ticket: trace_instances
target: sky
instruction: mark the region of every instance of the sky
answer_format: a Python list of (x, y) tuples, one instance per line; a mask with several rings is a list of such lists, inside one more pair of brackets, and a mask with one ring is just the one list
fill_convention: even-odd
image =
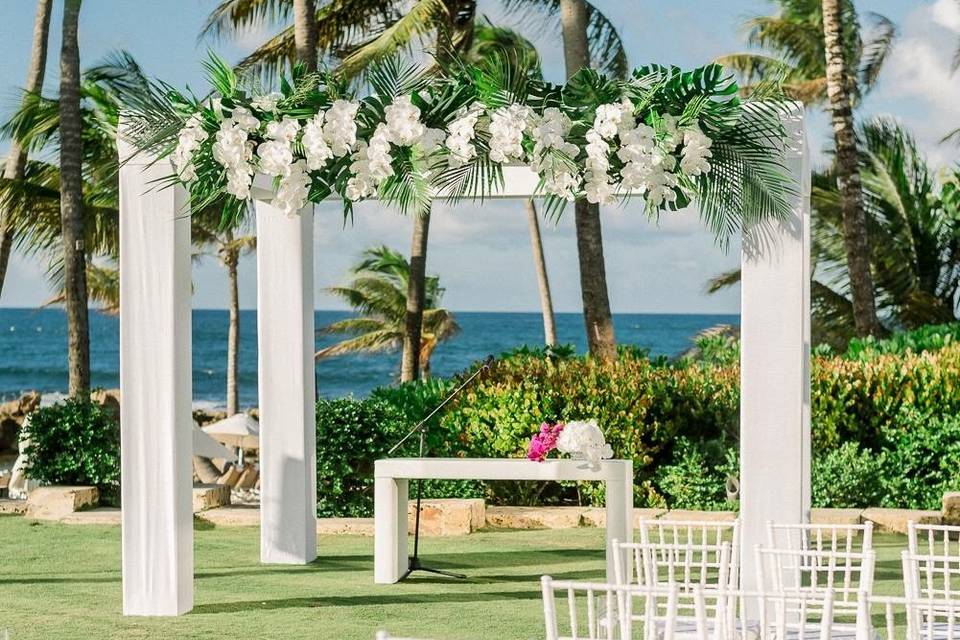
[[(603, 214), (604, 248), (611, 304), (614, 313), (738, 313), (740, 292), (736, 287), (715, 295), (704, 294), (707, 278), (739, 264), (739, 244), (735, 238), (725, 251), (703, 227), (694, 211), (661, 215), (659, 220), (650, 220), (639, 205), (605, 207)], [(941, 136), (960, 125), (960, 74), (951, 77), (948, 64), (960, 38), (960, 3), (955, 0), (857, 0), (860, 13), (879, 12), (898, 24), (899, 38), (878, 85), (859, 109), (860, 117), (895, 116), (913, 132), (932, 162), (948, 166), (960, 160), (960, 148), (939, 143)], [(443, 305), (457, 311), (535, 311), (539, 303), (523, 203), (500, 200), (477, 205), (467, 202), (454, 207), (437, 205), (431, 224), (427, 271), (438, 274), (446, 291)], [(91, 66), (113, 50), (124, 49), (132, 53), (147, 73), (174, 85), (204, 90), (200, 63), (209, 48), (234, 62), (270, 36), (270, 28), (254, 28), (229, 41), (197, 40), (200, 29), (215, 0), (170, 0), (146, 2), (123, 0), (86, 0), (81, 13), (80, 44), (82, 67)], [(650, 61), (689, 67), (702, 65), (723, 54), (745, 50), (742, 23), (747, 17), (771, 13), (772, 3), (763, 0), (593, 0), (618, 28), (633, 67)], [(345, 225), (338, 204), (318, 205), (315, 239), (316, 308), (343, 308), (324, 288), (343, 283), (347, 269), (365, 247), (384, 244), (408, 253), (412, 221), (372, 202), (358, 206), (353, 222)], [(18, 103), (28, 61), (35, 3), (30, 0), (4, 0), (0, 9), (0, 114), (4, 121)], [(581, 309), (572, 206), (557, 223), (541, 223), (556, 311), (572, 313)], [(499, 0), (479, 0), (480, 12), (497, 24), (516, 27), (539, 46), (548, 80), (563, 80), (561, 40), (556, 18), (522, 22), (504, 14)], [(49, 296), (42, 261), (18, 253), (13, 256), (0, 302), (0, 307), (35, 307)], [(194, 307), (223, 308), (227, 301), (226, 273), (213, 258), (204, 258), (194, 268)], [(828, 121), (821, 112), (808, 112), (808, 129), (817, 164), (831, 141)], [(56, 91), (61, 1), (55, 2), (45, 89)], [(246, 257), (240, 267), (241, 307), (254, 308), (256, 299), (254, 258)]]

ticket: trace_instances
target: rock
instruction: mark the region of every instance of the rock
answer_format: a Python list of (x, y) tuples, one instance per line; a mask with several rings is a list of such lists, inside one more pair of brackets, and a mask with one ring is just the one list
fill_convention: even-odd
[(7, 499), (0, 499), (0, 514), (22, 514), (26, 512), (27, 506), (27, 500)]
[(231, 493), (230, 489), (227, 485), (213, 484), (202, 484), (193, 486), (193, 495), (192, 500), (194, 513), (213, 508), (229, 505)]
[(217, 481), (216, 484), (226, 485), (227, 486), (232, 487), (236, 486), (242, 473), (234, 466), (230, 466)]
[(948, 492), (943, 495), (941, 515), (942, 515), (942, 523), (946, 525), (960, 525), (960, 492)]
[(486, 525), (495, 528), (518, 529), (562, 529), (579, 527), (587, 507), (524, 507), (498, 506), (486, 508)]
[(858, 525), (862, 523), (863, 513), (863, 509), (847, 508), (812, 508), (810, 520), (811, 524), (824, 525)]
[[(603, 507), (590, 507), (585, 509), (582, 515), (581, 522), (582, 526), (586, 526), (602, 528), (606, 528), (606, 509)], [(650, 520), (658, 518), (667, 511), (663, 509), (643, 508), (633, 508), (633, 527), (639, 527), (642, 520)]]
[(120, 413), (120, 389), (114, 389), (106, 390), (104, 389), (97, 389), (92, 392), (90, 397), (93, 402), (100, 405), (105, 409), (111, 412), (118, 417)]
[(686, 521), (709, 522), (731, 522), (737, 519), (737, 514), (732, 511), (704, 511), (682, 510), (670, 510), (658, 519), (670, 521)]
[(21, 420), (8, 416), (6, 417), (0, 417), (0, 452), (8, 451), (13, 452), (18, 451), (19, 434), (22, 424)]
[(375, 527), (373, 518), (342, 518), (317, 518), (317, 533), (321, 535), (349, 535), (374, 536)]
[(26, 393), (18, 399), (5, 402), (0, 405), (0, 416), (22, 418), (39, 407), (41, 397), (40, 393), (34, 391)]
[(28, 496), (27, 504), (26, 517), (39, 520), (57, 520), (84, 508), (97, 506), (99, 497), (97, 487), (79, 486), (46, 486), (33, 489)]
[(252, 466), (248, 466), (243, 469), (235, 486), (238, 489), (251, 489), (255, 486), (256, 482), (259, 478), (259, 473), (257, 469)]
[[(484, 526), (486, 522), (485, 503), (483, 499), (433, 499), (421, 501), (421, 513), (420, 530), (423, 535), (443, 536), (466, 535)], [(412, 532), (415, 526), (416, 502), (411, 500), (408, 504), (408, 529)]]
[(880, 508), (868, 508), (861, 513), (864, 521), (873, 521), (877, 531), (907, 534), (907, 522), (913, 521), (919, 524), (940, 524), (942, 520), (940, 511)]

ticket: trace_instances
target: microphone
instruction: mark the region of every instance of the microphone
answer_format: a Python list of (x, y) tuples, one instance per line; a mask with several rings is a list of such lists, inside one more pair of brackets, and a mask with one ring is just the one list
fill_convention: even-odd
[[(398, 448), (403, 445), (406, 441), (419, 432), (422, 436), (427, 424), (431, 418), (441, 411), (444, 407), (457, 397), (467, 387), (484, 372), (489, 371), (495, 362), (494, 355), (488, 355), (479, 368), (455, 389), (425, 417), (419, 422), (399, 441), (387, 452), (388, 456), (393, 455)], [(423, 455), (422, 448), (423, 440), (421, 437), (421, 458)]]

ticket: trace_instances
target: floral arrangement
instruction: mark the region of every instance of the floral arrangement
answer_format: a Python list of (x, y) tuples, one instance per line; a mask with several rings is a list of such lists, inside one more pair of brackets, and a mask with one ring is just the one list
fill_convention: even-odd
[(527, 455), (528, 459), (541, 462), (555, 449), (574, 458), (585, 460), (595, 465), (604, 459), (612, 458), (613, 454), (612, 448), (606, 441), (596, 421), (590, 420), (555, 424), (543, 423), (528, 445)]
[(246, 88), (226, 63), (213, 56), (206, 66), (215, 95), (202, 101), (158, 83), (125, 114), (126, 133), (140, 149), (171, 158), (175, 173), (171, 178), (189, 187), (194, 208), (216, 202), (236, 214), (246, 205), (257, 172), (274, 178), (275, 204), (291, 216), (307, 204), (338, 194), (348, 214), (354, 202), (376, 196), (408, 212), (428, 210), (433, 198), (482, 197), (501, 186), (503, 165), (527, 165), (540, 176), (540, 190), (552, 211), (575, 198), (605, 204), (635, 196), (643, 197), (650, 212), (679, 209), (697, 200), (703, 217), (719, 236), (734, 231), (745, 216), (760, 218), (785, 215), (789, 211), (785, 196), (792, 190), (783, 170), (781, 116), (786, 108), (769, 89), (754, 102), (741, 100), (735, 81), (716, 64), (689, 71), (655, 65), (638, 68), (627, 80), (612, 79), (586, 68), (561, 85), (548, 84), (494, 56), (480, 67), (458, 62), (439, 72), (406, 65), (394, 57), (378, 63), (366, 74), (368, 94), (359, 98), (345, 81), (331, 73), (306, 74), (298, 67), (290, 79), (282, 79), (279, 93), (265, 93)]

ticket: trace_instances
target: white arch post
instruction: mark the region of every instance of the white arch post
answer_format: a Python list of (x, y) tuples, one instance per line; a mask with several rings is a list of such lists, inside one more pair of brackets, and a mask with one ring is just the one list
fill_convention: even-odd
[[(167, 160), (149, 166), (146, 158), (135, 157), (120, 168), (120, 339), (122, 559), (123, 611), (125, 615), (180, 615), (193, 607), (192, 433), (191, 292), (191, 242), (187, 192), (180, 186), (160, 190), (154, 182), (168, 177), (173, 169)], [(118, 141), (119, 158), (131, 157), (135, 151), (122, 141)]]
[(794, 182), (795, 193), (791, 198), (791, 215), (780, 223), (745, 230), (742, 246), (741, 317), (740, 513), (742, 522), (741, 549), (741, 582), (744, 589), (758, 588), (754, 547), (765, 542), (765, 523), (769, 520), (781, 523), (800, 523), (809, 521), (810, 497), (810, 163), (801, 104), (783, 121), (787, 130), (786, 167)]
[[(121, 269), (121, 427), (124, 614), (129, 615), (178, 615), (192, 608), (193, 548), (191, 501), (191, 354), (190, 227), (185, 190), (179, 186), (159, 190), (155, 182), (172, 173), (167, 161), (150, 166), (136, 159), (120, 169)], [(741, 503), (744, 587), (754, 587), (753, 546), (763, 540), (764, 521), (801, 522), (809, 517), (810, 497), (809, 322), (809, 161), (800, 106), (785, 123), (791, 135), (786, 169), (799, 186), (788, 221), (745, 231), (743, 242), (741, 392)], [(316, 557), (316, 495), (312, 205), (288, 219), (268, 202), (274, 197), (270, 180), (258, 175), (253, 193), (257, 211), (259, 402), (261, 413), (261, 562), (306, 564)], [(526, 167), (505, 167), (503, 197), (526, 197), (536, 193), (538, 177)], [(133, 151), (119, 141), (121, 159)]]
[[(290, 218), (267, 201), (257, 200), (257, 296), (259, 405), (261, 430), (259, 459), (261, 483), (261, 563), (306, 564), (316, 559), (316, 492), (314, 324), (313, 277), (313, 206), (309, 205)], [(270, 196), (258, 190), (253, 195)]]

